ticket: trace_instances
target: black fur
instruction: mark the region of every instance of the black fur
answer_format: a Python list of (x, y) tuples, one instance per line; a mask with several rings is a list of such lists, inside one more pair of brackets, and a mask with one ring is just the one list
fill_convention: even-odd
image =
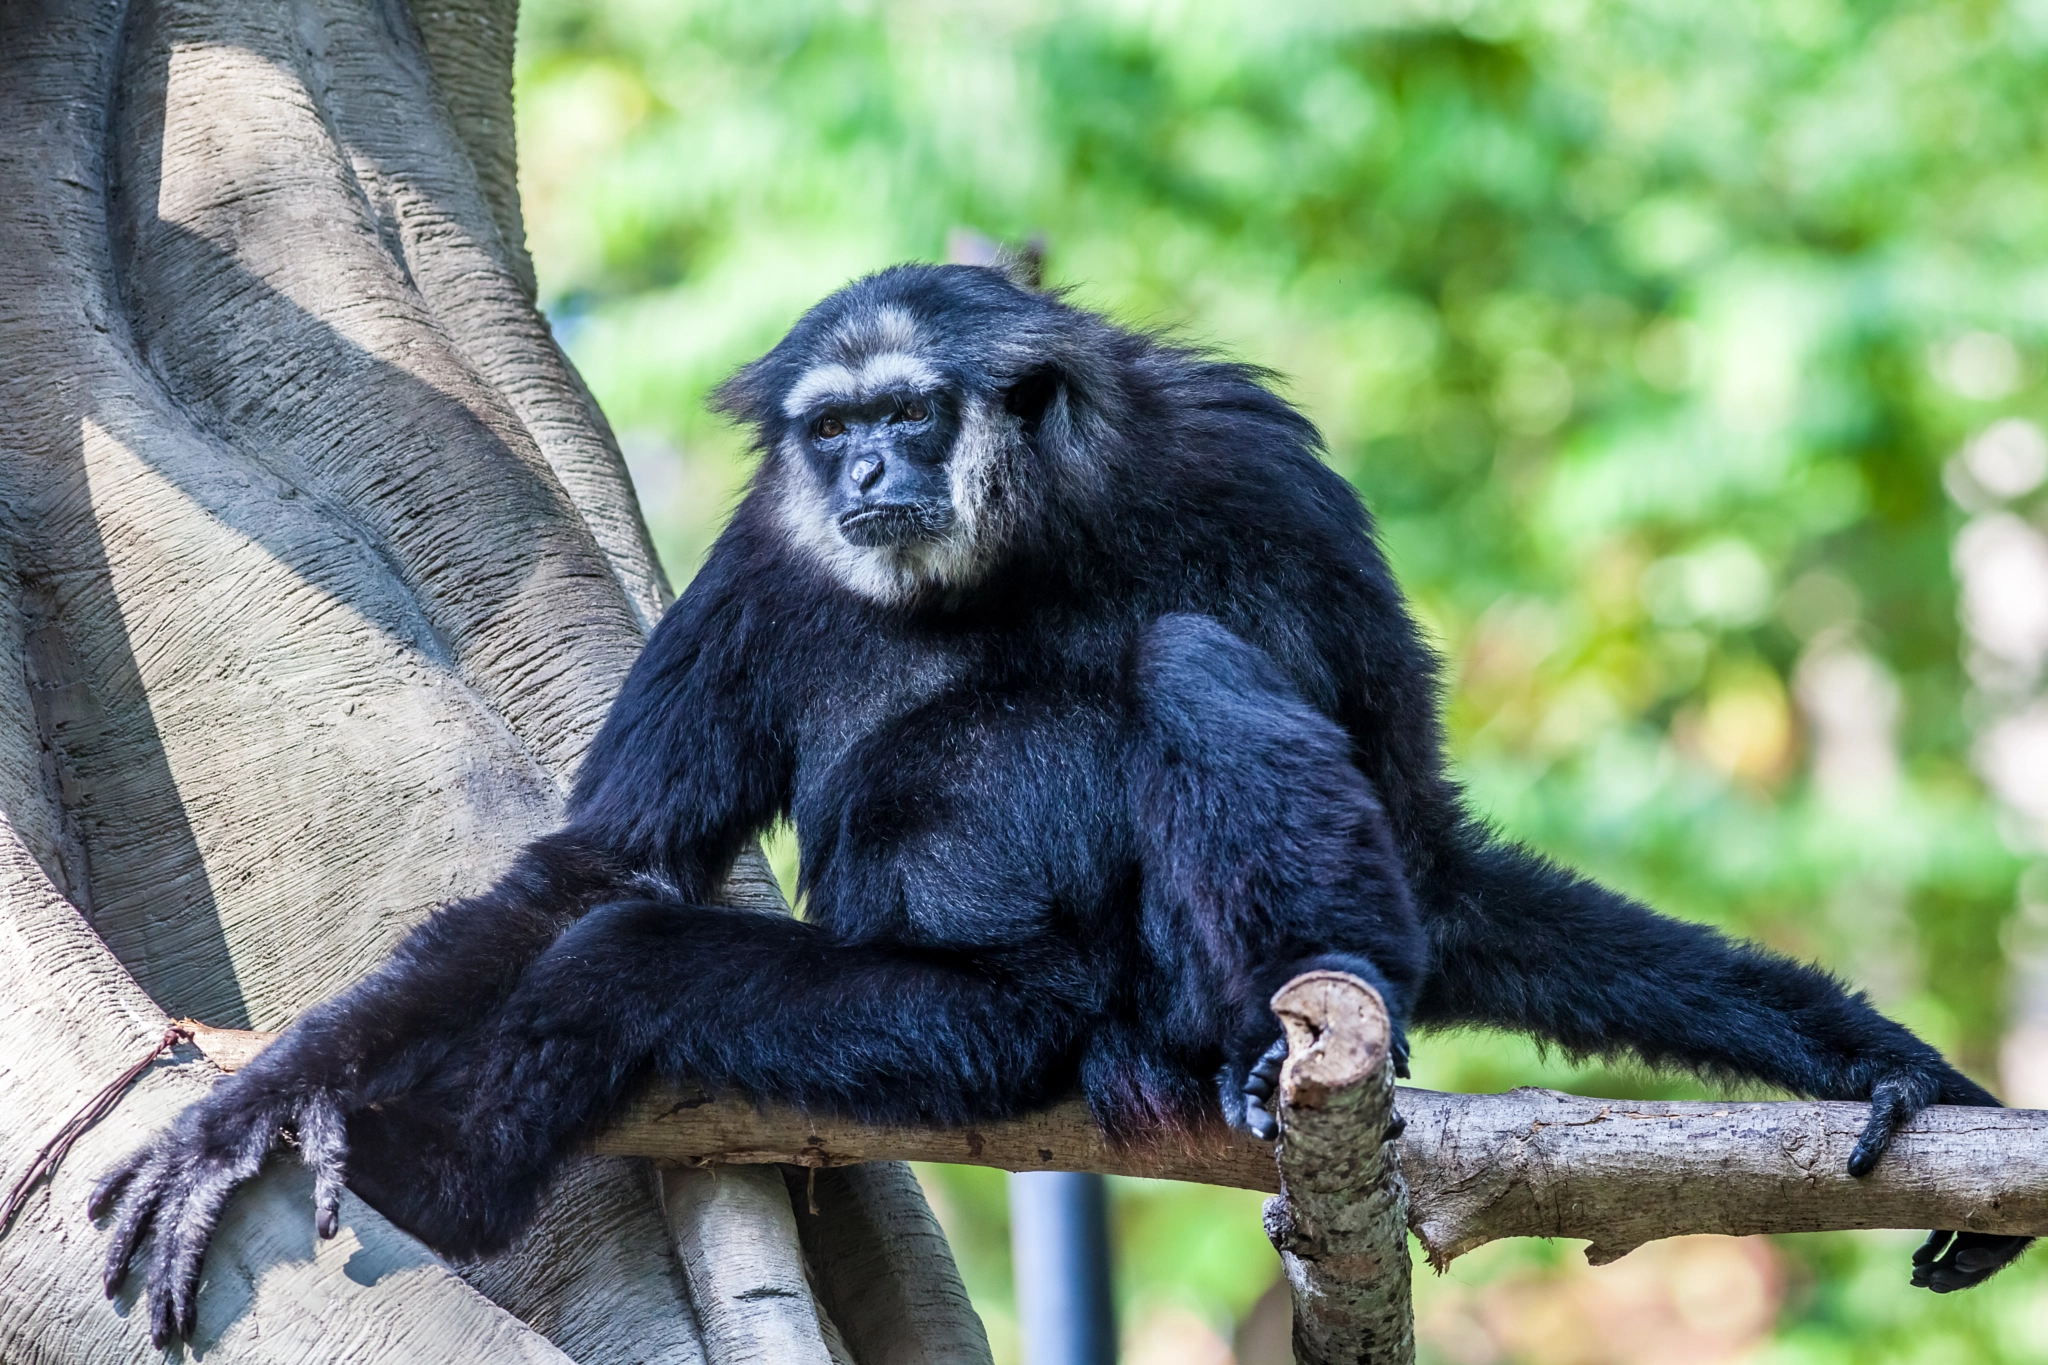
[[(1249, 370), (1132, 333), (982, 268), (901, 267), (828, 298), (721, 396), (760, 436), (762, 471), (702, 570), (653, 635), (580, 773), (565, 829), (532, 845), (493, 890), (441, 909), (369, 978), (316, 1010), (105, 1181), (95, 1205), (120, 1209), (106, 1276), (110, 1293), (152, 1225), (152, 1312), (160, 1338), (189, 1331), (200, 1259), (219, 1207), (288, 1128), (321, 1176), (319, 1224), (330, 1231), (341, 1177), (439, 1251), (463, 1256), (500, 1249), (521, 1231), (557, 1163), (651, 1073), (876, 1121), (965, 1122), (1018, 1114), (1080, 1088), (1112, 1134), (1224, 1117), (1270, 1136), (1275, 987), (1304, 968), (1335, 965), (1376, 983), (1403, 1022), (1518, 1028), (1579, 1054), (1616, 1053), (1819, 1097), (1875, 1102), (1853, 1170), (1869, 1170), (1898, 1126), (1928, 1103), (1996, 1104), (1926, 1045), (1823, 972), (1661, 916), (1487, 833), (1444, 773), (1436, 670), (1351, 489), (1322, 463), (1317, 431)], [(809, 909), (803, 922), (710, 903), (742, 846), (780, 815), (797, 823)], [(2019, 1253), (2023, 1240), (1966, 1235), (1921, 1257), (1914, 1281), (1942, 1290), (1974, 1283)]]

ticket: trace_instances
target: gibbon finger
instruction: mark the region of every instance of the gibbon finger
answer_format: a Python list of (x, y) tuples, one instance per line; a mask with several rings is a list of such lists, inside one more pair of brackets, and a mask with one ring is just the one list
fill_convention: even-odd
[(87, 1209), (89, 1217), (96, 1220), (103, 1216), (118, 1203), (121, 1195), (132, 1183), (137, 1173), (151, 1159), (154, 1143), (132, 1152), (104, 1174), (96, 1184), (88, 1200)]
[(174, 1195), (159, 1216), (151, 1269), (152, 1338), (160, 1348), (176, 1337), (189, 1337), (196, 1319), (197, 1289), (205, 1255), (222, 1207), (244, 1177), (236, 1163), (215, 1159), (202, 1161), (179, 1182)]
[(315, 1219), (317, 1235), (323, 1239), (331, 1239), (338, 1230), (338, 1206), (346, 1178), (347, 1145), (345, 1119), (331, 1096), (323, 1095), (302, 1107), (296, 1123), (302, 1161), (312, 1170), (315, 1178)]
[(136, 1168), (124, 1174), (125, 1193), (115, 1202), (116, 1217), (102, 1272), (103, 1289), (108, 1299), (116, 1296), (127, 1277), (138, 1246), (153, 1226), (167, 1183), (167, 1160), (152, 1149)]

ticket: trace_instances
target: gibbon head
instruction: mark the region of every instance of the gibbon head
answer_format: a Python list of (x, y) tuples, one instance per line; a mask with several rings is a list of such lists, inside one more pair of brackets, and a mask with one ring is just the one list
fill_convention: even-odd
[(886, 605), (970, 588), (996, 566), (1053, 498), (1086, 472), (1082, 380), (1112, 365), (1107, 346), (1116, 333), (1100, 320), (1017, 283), (998, 267), (900, 266), (854, 283), (812, 308), (774, 349), (722, 386), (713, 403), (753, 426), (763, 458), (754, 496), (767, 498), (782, 533), (854, 592)]

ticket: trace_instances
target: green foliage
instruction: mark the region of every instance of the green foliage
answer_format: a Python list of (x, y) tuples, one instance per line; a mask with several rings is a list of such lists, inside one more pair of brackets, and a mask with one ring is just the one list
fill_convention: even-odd
[[(2006, 1011), (2001, 937), (2020, 867), (1967, 763), (1973, 718), (1949, 556), (1961, 515), (1943, 492), (1943, 462), (1997, 417), (2042, 415), (2048, 243), (2048, 8), (2041, 4), (1504, 0), (1341, 6), (1327, 0), (873, 5), (780, 0), (528, 0), (518, 93), (528, 219), (547, 308), (625, 439), (670, 570), (685, 579), (746, 476), (738, 439), (703, 410), (707, 389), (840, 282), (900, 258), (940, 258), (952, 228), (1050, 242), (1050, 278), (1083, 300), (1277, 368), (1377, 513), (1389, 551), (1450, 664), (1455, 748), (1476, 803), (1506, 829), (1662, 906), (1830, 963), (1990, 1081)], [(1905, 1293), (1902, 1250), (1887, 1238), (1786, 1239), (1790, 1295), (1770, 1359), (2036, 1359), (2048, 1354), (2028, 1301), (2044, 1275), (2032, 1265), (1961, 1301)], [(1272, 1273), (1254, 1218), (1229, 1201), (1234, 1251), (1195, 1228), (1212, 1195), (1122, 1192), (1126, 1299), (1185, 1293), (1224, 1328)], [(1814, 666), (1845, 654), (1876, 663), (1877, 693), (1897, 692), (1896, 772), (1844, 793), (1812, 778)], [(1567, 1064), (1512, 1039), (1426, 1038), (1417, 1079), (1451, 1089), (1540, 1082), (1603, 1094), (1689, 1094), (1692, 1083)], [(1001, 1300), (1000, 1202), (982, 1177), (938, 1175), (958, 1215), (996, 1233), (960, 1235), (978, 1295)], [(1485, 1263), (1501, 1283), (1552, 1264), (1512, 1251)], [(1552, 1358), (1496, 1335), (1490, 1358)]]

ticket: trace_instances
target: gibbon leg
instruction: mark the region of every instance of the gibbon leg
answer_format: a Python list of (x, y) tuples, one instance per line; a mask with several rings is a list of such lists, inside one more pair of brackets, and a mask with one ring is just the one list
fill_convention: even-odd
[(1418, 1022), (1492, 1024), (1553, 1040), (1575, 1055), (1632, 1053), (1649, 1063), (1762, 1082), (1816, 1098), (1874, 1101), (1880, 1110), (1856, 1165), (1872, 1165), (1898, 1123), (1928, 1103), (1996, 1105), (1998, 1101), (1947, 1063), (1938, 1052), (1826, 972), (1696, 924), (1670, 918), (1511, 846), (1498, 845), (1476, 854), (1462, 894), (1432, 897), (1427, 925), (1436, 945), (1435, 968), (1417, 1008)]
[(445, 1255), (488, 1254), (516, 1236), (562, 1155), (608, 1120), (636, 1085), (654, 1073), (875, 1122), (955, 1122), (1010, 1113), (1053, 1099), (1071, 1086), (1086, 1002), (1061, 990), (1081, 977), (1054, 961), (835, 940), (818, 927), (773, 914), (637, 899), (600, 906), (573, 924), (528, 970), (483, 1037), (411, 1095), (350, 1116), (350, 1180), (374, 1205)]
[(1181, 1017), (1163, 1021), (1162, 1037), (1215, 1037), (1225, 1057), (1217, 1082), (1226, 1118), (1263, 1138), (1277, 1135), (1270, 1102), (1285, 1050), (1269, 998), (1290, 977), (1318, 967), (1352, 972), (1380, 990), (1396, 1023), (1398, 1057), (1406, 1062), (1400, 1025), (1414, 1001), (1423, 966), (1421, 933), (1383, 812), (1339, 728), (1303, 701), (1267, 656), (1207, 617), (1168, 616), (1141, 638), (1136, 669), (1141, 730), (1130, 785), (1145, 864), (1145, 933), (1157, 956), (1177, 967), (1187, 987), (1174, 993)]

